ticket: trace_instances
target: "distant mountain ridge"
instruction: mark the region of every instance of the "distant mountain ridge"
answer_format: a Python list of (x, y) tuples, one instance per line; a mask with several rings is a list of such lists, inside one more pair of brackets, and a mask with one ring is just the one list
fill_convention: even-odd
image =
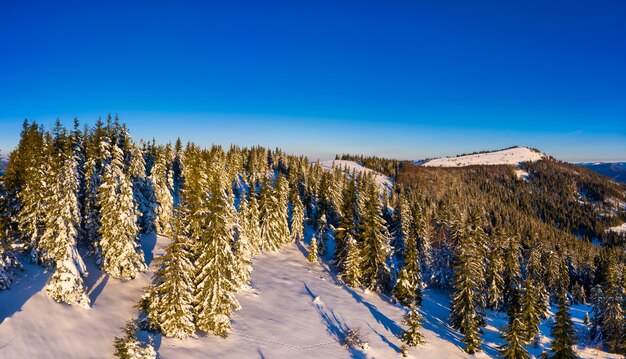
[(579, 166), (582, 166), (592, 170), (603, 175), (611, 178), (619, 182), (626, 183), (626, 162), (596, 162), (592, 163), (578, 163)]

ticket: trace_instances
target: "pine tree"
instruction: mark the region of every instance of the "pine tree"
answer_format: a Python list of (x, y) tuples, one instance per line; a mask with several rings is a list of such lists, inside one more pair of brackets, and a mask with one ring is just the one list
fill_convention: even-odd
[(240, 215), (236, 215), (235, 232), (235, 242), (233, 248), (235, 259), (235, 268), (238, 285), (239, 288), (247, 288), (250, 281), (252, 270), (252, 257), (253, 253), (246, 229), (245, 218)]
[(157, 359), (157, 354), (152, 345), (152, 343), (141, 343), (137, 340), (136, 336), (138, 328), (136, 324), (132, 321), (128, 321), (124, 331), (124, 336), (120, 337), (115, 337), (114, 343), (115, 349), (114, 356), (120, 359)]
[(264, 182), (261, 190), (259, 208), (260, 206), (260, 218), (261, 226), (260, 226), (262, 245), (264, 250), (271, 250), (275, 251), (280, 249), (283, 244), (288, 242), (290, 237), (289, 233), (286, 202), (282, 200), (283, 193), (281, 193), (283, 187), (278, 186), (274, 189), (266, 182)]
[(194, 270), (191, 258), (189, 233), (184, 221), (188, 218), (187, 211), (184, 205), (179, 208), (175, 217), (171, 243), (168, 247), (164, 256), (160, 258), (161, 266), (155, 277), (155, 284), (150, 292), (148, 312), (148, 317), (151, 323), (160, 329), (164, 335), (183, 339), (194, 333), (195, 327), (193, 320), (193, 283), (192, 278)]
[(317, 252), (318, 252), (317, 239), (314, 235), (311, 239), (311, 242), (309, 248), (309, 252), (307, 258), (309, 262), (313, 263), (318, 261)]
[[(114, 143), (110, 148), (110, 162), (105, 165), (103, 181), (98, 190), (98, 205), (101, 217), (99, 230), (100, 238), (99, 245), (100, 257), (100, 264), (103, 270), (114, 278), (131, 279), (135, 277), (139, 271), (145, 270), (146, 266), (141, 249), (138, 242), (138, 236), (139, 232), (136, 221), (137, 214), (130, 182), (123, 170), (123, 151)], [(108, 142), (102, 141), (103, 153), (107, 153), (109, 149)]]
[[(404, 317), (404, 325), (408, 328), (401, 334), (401, 339), (404, 344), (409, 347), (414, 347), (425, 343), (424, 337), (419, 330), (422, 326), (421, 322), (423, 319), (417, 310), (417, 307), (411, 306), (409, 311)], [(404, 348), (403, 355), (406, 356), (406, 348)]]
[(304, 238), (304, 206), (299, 196), (296, 192), (292, 197), (292, 212), (290, 229), (292, 238), (296, 242), (302, 241)]
[(236, 213), (232, 201), (232, 197), (228, 191), (228, 185), (223, 166), (220, 160), (214, 159), (206, 170), (209, 174), (207, 191), (209, 197), (204, 208), (200, 208), (195, 220), (205, 225), (198, 224), (199, 236), (195, 251), (197, 258), (195, 265), (196, 269), (195, 284), (195, 321), (198, 329), (210, 333), (226, 337), (231, 326), (230, 321), (230, 316), (234, 310), (238, 310), (240, 306), (235, 296), (238, 286), (235, 264), (235, 257), (231, 247), (234, 242)]
[(154, 192), (156, 201), (155, 216), (155, 221), (154, 221), (156, 233), (164, 235), (170, 235), (171, 231), (171, 223), (173, 214), (174, 202), (172, 194), (173, 186), (172, 172), (168, 167), (168, 160), (165, 152), (162, 150), (157, 152), (157, 156), (149, 178), (154, 188)]
[(624, 289), (621, 285), (620, 280), (620, 275), (623, 271), (616, 259), (616, 255), (612, 255), (609, 260), (606, 273), (606, 280), (603, 293), (604, 293), (601, 326), (602, 337), (609, 351), (613, 353), (620, 353), (626, 351), (626, 344), (624, 341), (626, 333), (626, 319), (624, 309), (626, 302), (624, 296)]
[(525, 290), (522, 299), (522, 311), (520, 317), (520, 319), (524, 325), (524, 333), (523, 338), (526, 343), (530, 343), (539, 331), (539, 326), (541, 323), (542, 305), (541, 298), (538, 297), (537, 286), (536, 282), (532, 279), (527, 279), (524, 285)]
[(244, 195), (240, 203), (239, 213), (240, 224), (248, 240), (252, 254), (259, 253), (262, 249), (262, 244), (259, 215), (260, 215), (258, 203), (255, 192), (252, 186), (248, 201)]
[(55, 271), (46, 286), (46, 291), (52, 299), (56, 301), (88, 308), (90, 303), (82, 279), (87, 273), (86, 268), (77, 250), (77, 240), (80, 215), (77, 196), (78, 184), (77, 162), (70, 147), (65, 153), (60, 153), (58, 162), (60, 166), (55, 173), (57, 177), (55, 182), (51, 184), (52, 188), (49, 207), (46, 214), (46, 224), (44, 232), (39, 243), (39, 252), (45, 255), (42, 259), (47, 262), (54, 263)]
[(576, 358), (578, 357), (572, 348), (572, 347), (576, 342), (574, 325), (572, 321), (571, 316), (568, 311), (569, 307), (569, 301), (567, 297), (567, 293), (564, 287), (559, 289), (560, 293), (557, 299), (557, 306), (558, 310), (555, 316), (554, 322), (551, 328), (551, 335), (554, 338), (551, 345), (552, 358), (563, 359)]
[(347, 263), (348, 249), (347, 250), (349, 238), (353, 240), (356, 238), (357, 226), (359, 222), (357, 214), (357, 198), (355, 180), (356, 182), (356, 175), (353, 171), (352, 178), (348, 180), (343, 192), (342, 197), (341, 214), (338, 226), (335, 230), (336, 231), (335, 240), (335, 248), (333, 262), (340, 272), (344, 272), (348, 269), (344, 266)]
[(522, 316), (520, 305), (519, 291), (514, 289), (511, 293), (512, 296), (508, 307), (507, 314), (509, 319), (507, 327), (504, 330), (503, 336), (506, 342), (504, 345), (499, 348), (500, 352), (499, 357), (509, 359), (524, 359), (529, 358), (529, 354), (523, 346), (525, 333), (525, 326), (522, 321)]
[(503, 296), (504, 280), (502, 276), (502, 273), (504, 269), (504, 264), (502, 258), (503, 254), (500, 247), (497, 244), (489, 253), (488, 263), (486, 269), (485, 278), (486, 276), (486, 301), (487, 307), (494, 310), (498, 310), (502, 306)]
[(479, 316), (480, 300), (480, 294), (478, 291), (483, 287), (480, 278), (481, 278), (482, 264), (477, 256), (476, 244), (474, 242), (474, 238), (468, 234), (465, 228), (459, 227), (456, 231), (455, 235), (457, 243), (457, 257), (455, 267), (454, 291), (452, 295), (450, 319), (452, 327), (458, 330), (464, 335), (463, 341), (466, 345), (465, 352), (472, 354), (479, 350), (481, 342), (479, 325), (481, 321)]
[[(394, 295), (399, 302), (406, 306), (421, 305), (421, 287), (420, 270), (419, 255), (415, 236), (410, 235), (408, 229), (403, 240), (404, 246), (403, 256), (404, 258), (404, 264), (402, 268), (397, 282), (393, 291)], [(400, 213), (405, 212), (401, 208)], [(408, 207), (408, 203), (404, 205)]]
[(136, 207), (138, 211), (138, 222), (139, 229), (143, 232), (151, 232), (154, 230), (155, 210), (155, 200), (153, 184), (146, 176), (146, 163), (143, 154), (142, 149), (134, 145), (128, 133), (125, 130), (123, 137), (128, 153), (125, 160), (125, 164), (127, 168), (126, 172), (132, 187), (133, 196)]
[(361, 262), (360, 251), (359, 246), (355, 239), (351, 236), (349, 236), (344, 239), (346, 244), (345, 251), (345, 258), (341, 264), (343, 271), (341, 278), (348, 287), (357, 287), (361, 285)]
[(382, 209), (378, 193), (377, 184), (369, 178), (366, 190), (361, 199), (362, 204), (361, 221), (359, 231), (359, 235), (362, 243), (361, 264), (361, 283), (368, 289), (374, 290), (387, 291), (389, 286), (390, 272), (387, 262), (390, 249), (389, 243), (390, 239), (385, 221), (382, 217)]

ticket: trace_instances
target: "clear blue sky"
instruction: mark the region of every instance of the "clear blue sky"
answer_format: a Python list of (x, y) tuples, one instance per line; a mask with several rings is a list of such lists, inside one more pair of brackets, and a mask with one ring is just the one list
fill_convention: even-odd
[(91, 124), (101, 115), (116, 113), (129, 125), (134, 137), (171, 141), (178, 136), (201, 143), (280, 146), (290, 152), (325, 158), (337, 152), (365, 153), (407, 159), (413, 159), (518, 145), (533, 146), (564, 160), (626, 160), (626, 1), (356, 1), (290, 1), (98, 1), (1, 1), (0, 6), (0, 149), (5, 153), (15, 146), (24, 117), (49, 125), (59, 116), (68, 126), (74, 117)]

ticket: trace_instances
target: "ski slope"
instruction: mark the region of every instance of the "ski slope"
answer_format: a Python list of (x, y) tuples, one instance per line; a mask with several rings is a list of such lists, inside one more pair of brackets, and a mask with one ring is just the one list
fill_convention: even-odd
[[(243, 308), (232, 316), (233, 329), (227, 339), (199, 333), (194, 337), (182, 340), (153, 335), (153, 343), (161, 358), (324, 358), (397, 358), (401, 343), (397, 336), (401, 333), (404, 309), (392, 303), (385, 296), (346, 287), (338, 283), (332, 270), (324, 263), (310, 263), (306, 260), (307, 244), (298, 243), (285, 246), (282, 251), (261, 254), (253, 261), (252, 288), (237, 295)], [(115, 336), (119, 336), (126, 320), (135, 318), (137, 313), (133, 306), (139, 301), (155, 267), (131, 281), (114, 280), (103, 274), (88, 260), (90, 274), (86, 282), (93, 305), (90, 310), (56, 303), (47, 297), (43, 288), (50, 275), (37, 265), (27, 264), (10, 290), (0, 292), (0, 358), (112, 358), (114, 349), (113, 342)], [(409, 350), (410, 358), (486, 358), (498, 356), (497, 347), (503, 343), (498, 330), (506, 324), (505, 313), (488, 312), (487, 325), (484, 329), (482, 351), (473, 356), (462, 352), (461, 335), (448, 326), (449, 298), (447, 294), (427, 288), (420, 311), (424, 318), (422, 331), (427, 341), (425, 345)], [(368, 350), (348, 349), (340, 343), (348, 329), (360, 328), (369, 346)], [(145, 235), (142, 244), (148, 261), (162, 254), (168, 238)], [(537, 356), (550, 343), (548, 321), (541, 326), (543, 334), (539, 347), (529, 347), (530, 352)], [(589, 306), (577, 305), (571, 311), (579, 332), (584, 332), (582, 321)], [(578, 353), (584, 358), (620, 358), (601, 351), (586, 348)], [(149, 333), (141, 332), (140, 337), (147, 337)]]
[(523, 162), (532, 162), (540, 160), (546, 156), (527, 147), (516, 147), (498, 151), (461, 156), (457, 157), (448, 157), (435, 159), (424, 162), (422, 165), (432, 167), (459, 167), (477, 165), (517, 165)]
[(371, 169), (365, 167), (357, 162), (353, 161), (345, 160), (329, 160), (320, 162), (319, 163), (322, 167), (328, 170), (331, 170), (335, 168), (339, 168), (350, 173), (355, 170), (358, 173), (362, 173), (373, 174), (377, 183), (384, 189), (389, 189), (390, 191), (393, 187), (393, 181), (388, 177), (381, 174)]

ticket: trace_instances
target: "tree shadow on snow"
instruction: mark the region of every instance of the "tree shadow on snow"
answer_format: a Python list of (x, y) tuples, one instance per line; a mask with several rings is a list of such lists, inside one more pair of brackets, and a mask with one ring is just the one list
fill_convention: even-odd
[[(323, 305), (314, 303), (317, 312), (323, 321), (329, 334), (341, 345), (346, 347), (346, 348), (350, 353), (351, 357), (355, 359), (362, 359), (366, 358), (364, 353), (356, 348), (344, 345), (346, 337), (350, 331), (350, 329), (342, 318), (337, 315), (333, 309), (325, 310)], [(304, 286), (307, 292), (313, 300), (318, 297), (312, 292), (305, 282)]]
[(152, 232), (150, 233), (146, 233), (141, 235), (141, 244), (142, 250), (144, 254), (146, 265), (149, 267), (154, 257), (154, 253), (153, 252), (157, 242), (157, 237), (156, 233)]
[(24, 259), (24, 272), (19, 271), (15, 274), (13, 285), (8, 289), (0, 292), (0, 318), (0, 323), (4, 322), (5, 319), (12, 316), (21, 310), (24, 305), (30, 298), (43, 289), (52, 273), (51, 271), (45, 271), (43, 267), (28, 262)]
[(397, 323), (378, 310), (378, 308), (374, 305), (365, 300), (362, 296), (352, 289), (344, 285), (344, 289), (355, 299), (357, 303), (363, 304), (370, 312), (376, 321), (384, 327), (387, 331), (391, 332), (394, 336), (399, 337), (403, 330)]
[(388, 345), (395, 351), (398, 353), (400, 353), (400, 348), (388, 339), (387, 338), (387, 337), (380, 333), (368, 323), (369, 328), (377, 335), (378, 335), (381, 340)]

